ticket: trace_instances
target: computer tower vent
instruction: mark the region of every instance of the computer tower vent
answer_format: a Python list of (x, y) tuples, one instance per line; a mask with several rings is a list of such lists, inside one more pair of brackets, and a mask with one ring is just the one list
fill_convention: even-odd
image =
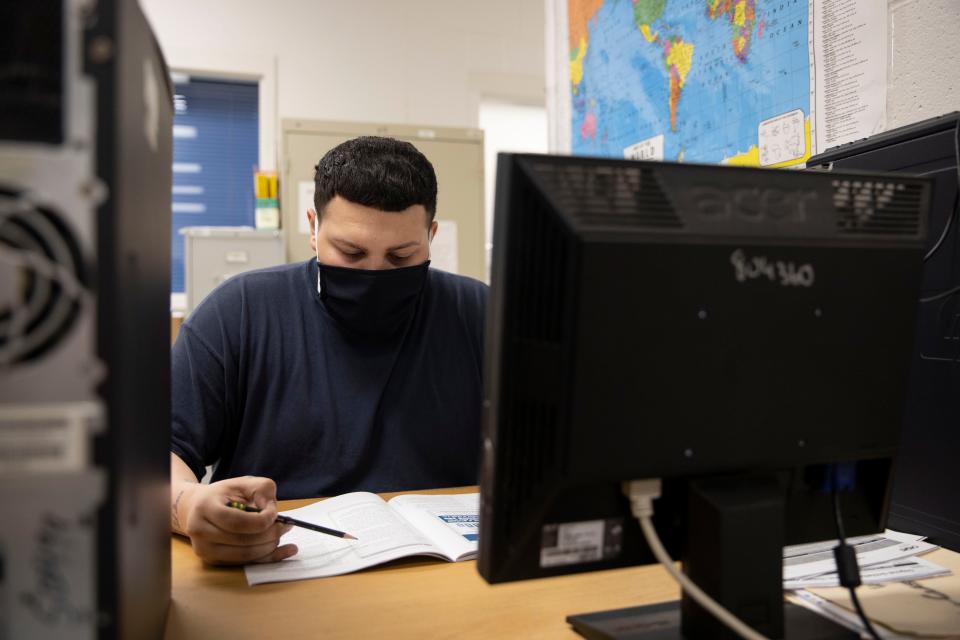
[(511, 394), (499, 428), (501, 436), (508, 439), (510, 443), (500, 449), (500, 455), (523, 459), (505, 460), (502, 468), (508, 470), (508, 474), (502, 480), (511, 497), (509, 515), (504, 521), (505, 528), (509, 531), (513, 525), (525, 521), (525, 512), (531, 508), (531, 503), (557, 475), (558, 461), (556, 456), (559, 426), (557, 406), (552, 403), (534, 400), (515, 394)]
[(85, 293), (82, 265), (78, 244), (57, 214), (32, 202), (26, 194), (0, 188), (0, 367), (8, 366), (38, 358), (51, 349), (64, 337), (77, 319)]
[(504, 328), (505, 344), (501, 399), (498, 415), (498, 434), (509, 443), (501, 449), (501, 455), (523, 457), (504, 467), (512, 470), (511, 475), (499, 480), (511, 497), (511, 515), (505, 519), (504, 526), (523, 521), (524, 514), (562, 471), (562, 463), (557, 454), (565, 438), (563, 382), (568, 374), (566, 343), (573, 329), (563, 321), (569, 314), (564, 312), (572, 302), (568, 274), (578, 258), (570, 230), (565, 221), (545, 199), (538, 182), (521, 174), (516, 177), (524, 185), (516, 190), (515, 214), (508, 221), (507, 243), (521, 248), (512, 252), (518, 258), (506, 265), (507, 303), (516, 313)]
[(541, 195), (528, 188), (523, 194), (523, 214), (515, 221), (516, 227), (512, 242), (523, 242), (527, 238), (541, 238), (538, 242), (529, 243), (531, 252), (513, 267), (514, 295), (517, 301), (526, 301), (530, 303), (520, 305), (521, 312), (518, 316), (516, 329), (518, 338), (556, 343), (561, 339), (561, 321), (567, 290), (562, 274), (568, 266), (568, 256), (566, 231), (560, 222), (544, 208)]
[(842, 234), (872, 234), (916, 236), (920, 232), (923, 192), (923, 185), (917, 183), (893, 182), (847, 179), (833, 180), (833, 202), (837, 215), (838, 231)]
[(0, 2), (0, 140), (11, 140), (57, 144), (62, 143), (64, 134), (64, 53), (65, 49), (64, 26), (64, 1), (43, 0), (38, 2)]
[(554, 197), (559, 208), (584, 228), (682, 228), (684, 224), (663, 190), (654, 170), (649, 167), (614, 165), (606, 165), (598, 161), (598, 165), (588, 168), (581, 163), (571, 164), (560, 162), (536, 162), (531, 164), (536, 177), (544, 182), (546, 191)]

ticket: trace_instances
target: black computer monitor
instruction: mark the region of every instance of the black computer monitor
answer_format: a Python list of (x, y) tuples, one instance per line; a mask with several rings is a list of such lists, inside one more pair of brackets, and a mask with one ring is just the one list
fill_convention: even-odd
[[(493, 583), (652, 562), (620, 486), (623, 480), (663, 478), (654, 521), (667, 546), (699, 585), (759, 630), (777, 636), (783, 630), (782, 545), (835, 537), (831, 492), (837, 484), (848, 535), (879, 531), (886, 513), (891, 466), (900, 430), (911, 354), (931, 183), (921, 178), (814, 173), (551, 156), (503, 154), (498, 164), (494, 256), (487, 332), (485, 426), (481, 490), (480, 574)], [(723, 633), (684, 600), (684, 623), (690, 635)]]
[(960, 447), (960, 216), (960, 111), (944, 115), (879, 134), (859, 142), (841, 146), (810, 159), (807, 166), (840, 171), (855, 170), (922, 175), (933, 179), (932, 205), (923, 274), (923, 296), (931, 300), (919, 305), (916, 348), (914, 352), (903, 431), (896, 461), (888, 526), (926, 536), (936, 544), (960, 551), (960, 504), (955, 491), (960, 484), (960, 466), (956, 462)]

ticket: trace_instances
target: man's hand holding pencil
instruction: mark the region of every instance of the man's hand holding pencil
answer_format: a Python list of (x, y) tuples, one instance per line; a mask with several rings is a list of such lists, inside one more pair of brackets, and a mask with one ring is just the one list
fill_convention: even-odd
[[(300, 527), (335, 537), (350, 540), (358, 540), (358, 538), (352, 534), (327, 527), (313, 523), (295, 519), (281, 514), (276, 517), (277, 522)], [(228, 506), (244, 511), (254, 512), (258, 513), (263, 510), (253, 505), (249, 505), (240, 501), (230, 501)]]
[[(278, 521), (275, 483), (269, 478), (246, 476), (224, 480), (207, 485), (195, 483), (183, 483), (173, 506), (174, 529), (190, 538), (195, 553), (205, 561), (212, 564), (242, 564), (279, 561), (295, 555), (299, 549), (293, 544), (278, 545), (280, 537), (295, 525)], [(231, 503), (243, 504), (257, 509), (243, 510), (231, 507)]]

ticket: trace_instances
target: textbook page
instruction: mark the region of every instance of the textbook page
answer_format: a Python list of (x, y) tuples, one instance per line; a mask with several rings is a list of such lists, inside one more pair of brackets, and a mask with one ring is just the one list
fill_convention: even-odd
[(245, 569), (248, 585), (339, 575), (355, 571), (403, 557), (423, 554), (443, 557), (442, 551), (423, 535), (407, 523), (376, 494), (357, 492), (336, 497), (282, 513), (297, 519), (347, 532), (355, 536), (359, 540), (345, 540), (299, 527), (295, 527), (280, 539), (280, 544), (295, 543), (299, 550), (295, 556), (276, 563), (246, 565)]
[(397, 496), (388, 501), (389, 505), (416, 528), (428, 536), (433, 543), (452, 561), (468, 560), (476, 557), (478, 550), (479, 518), (479, 492), (468, 494), (438, 495), (422, 495), (412, 494)]

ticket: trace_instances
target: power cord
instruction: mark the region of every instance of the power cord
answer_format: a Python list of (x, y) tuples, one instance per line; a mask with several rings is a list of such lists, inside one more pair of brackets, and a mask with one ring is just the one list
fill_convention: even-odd
[(954, 220), (960, 213), (960, 185), (960, 118), (958, 118), (954, 131), (954, 145), (958, 192), (955, 198), (952, 210), (947, 220), (944, 228), (936, 243), (924, 257), (923, 262), (927, 261), (935, 254), (942, 244), (948, 233)]
[(937, 294), (925, 297), (919, 299), (919, 302), (923, 303), (927, 303), (936, 301), (947, 298), (955, 294), (960, 293), (960, 286), (957, 286), (950, 289), (941, 292)]
[(747, 640), (767, 640), (767, 638), (754, 630), (713, 599), (701, 589), (686, 575), (677, 569), (662, 544), (652, 522), (653, 510), (653, 500), (660, 496), (661, 488), (660, 478), (624, 482), (623, 489), (630, 501), (633, 516), (638, 520), (647, 543), (656, 558), (667, 571), (694, 600), (734, 632)]
[[(940, 248), (947, 236), (954, 220), (957, 216), (960, 203), (960, 184), (958, 184), (958, 191), (955, 197), (951, 212), (939, 237), (934, 245), (923, 258), (922, 262), (927, 262)], [(958, 163), (960, 163), (960, 157), (958, 157)]]
[[(954, 129), (954, 145), (958, 192), (954, 201), (954, 206), (942, 232), (936, 243), (924, 257), (922, 262), (927, 262), (941, 247), (950, 229), (955, 218), (960, 217), (960, 117), (958, 119)], [(956, 286), (939, 293), (929, 296), (923, 297), (919, 299), (919, 303), (928, 303), (938, 301), (952, 296), (960, 292), (960, 286)]]
[(873, 640), (881, 640), (864, 611), (856, 592), (856, 587), (860, 586), (861, 582), (858, 563), (854, 547), (847, 544), (840, 506), (839, 495), (837, 488), (838, 482), (837, 465), (833, 466), (832, 496), (833, 500), (835, 522), (839, 544), (833, 549), (840, 586), (847, 588), (852, 602), (864, 628)]
[(957, 163), (956, 167), (957, 171), (958, 181), (958, 187), (960, 187), (960, 119), (959, 117), (957, 123), (955, 127), (955, 138), (954, 136), (955, 155)]

